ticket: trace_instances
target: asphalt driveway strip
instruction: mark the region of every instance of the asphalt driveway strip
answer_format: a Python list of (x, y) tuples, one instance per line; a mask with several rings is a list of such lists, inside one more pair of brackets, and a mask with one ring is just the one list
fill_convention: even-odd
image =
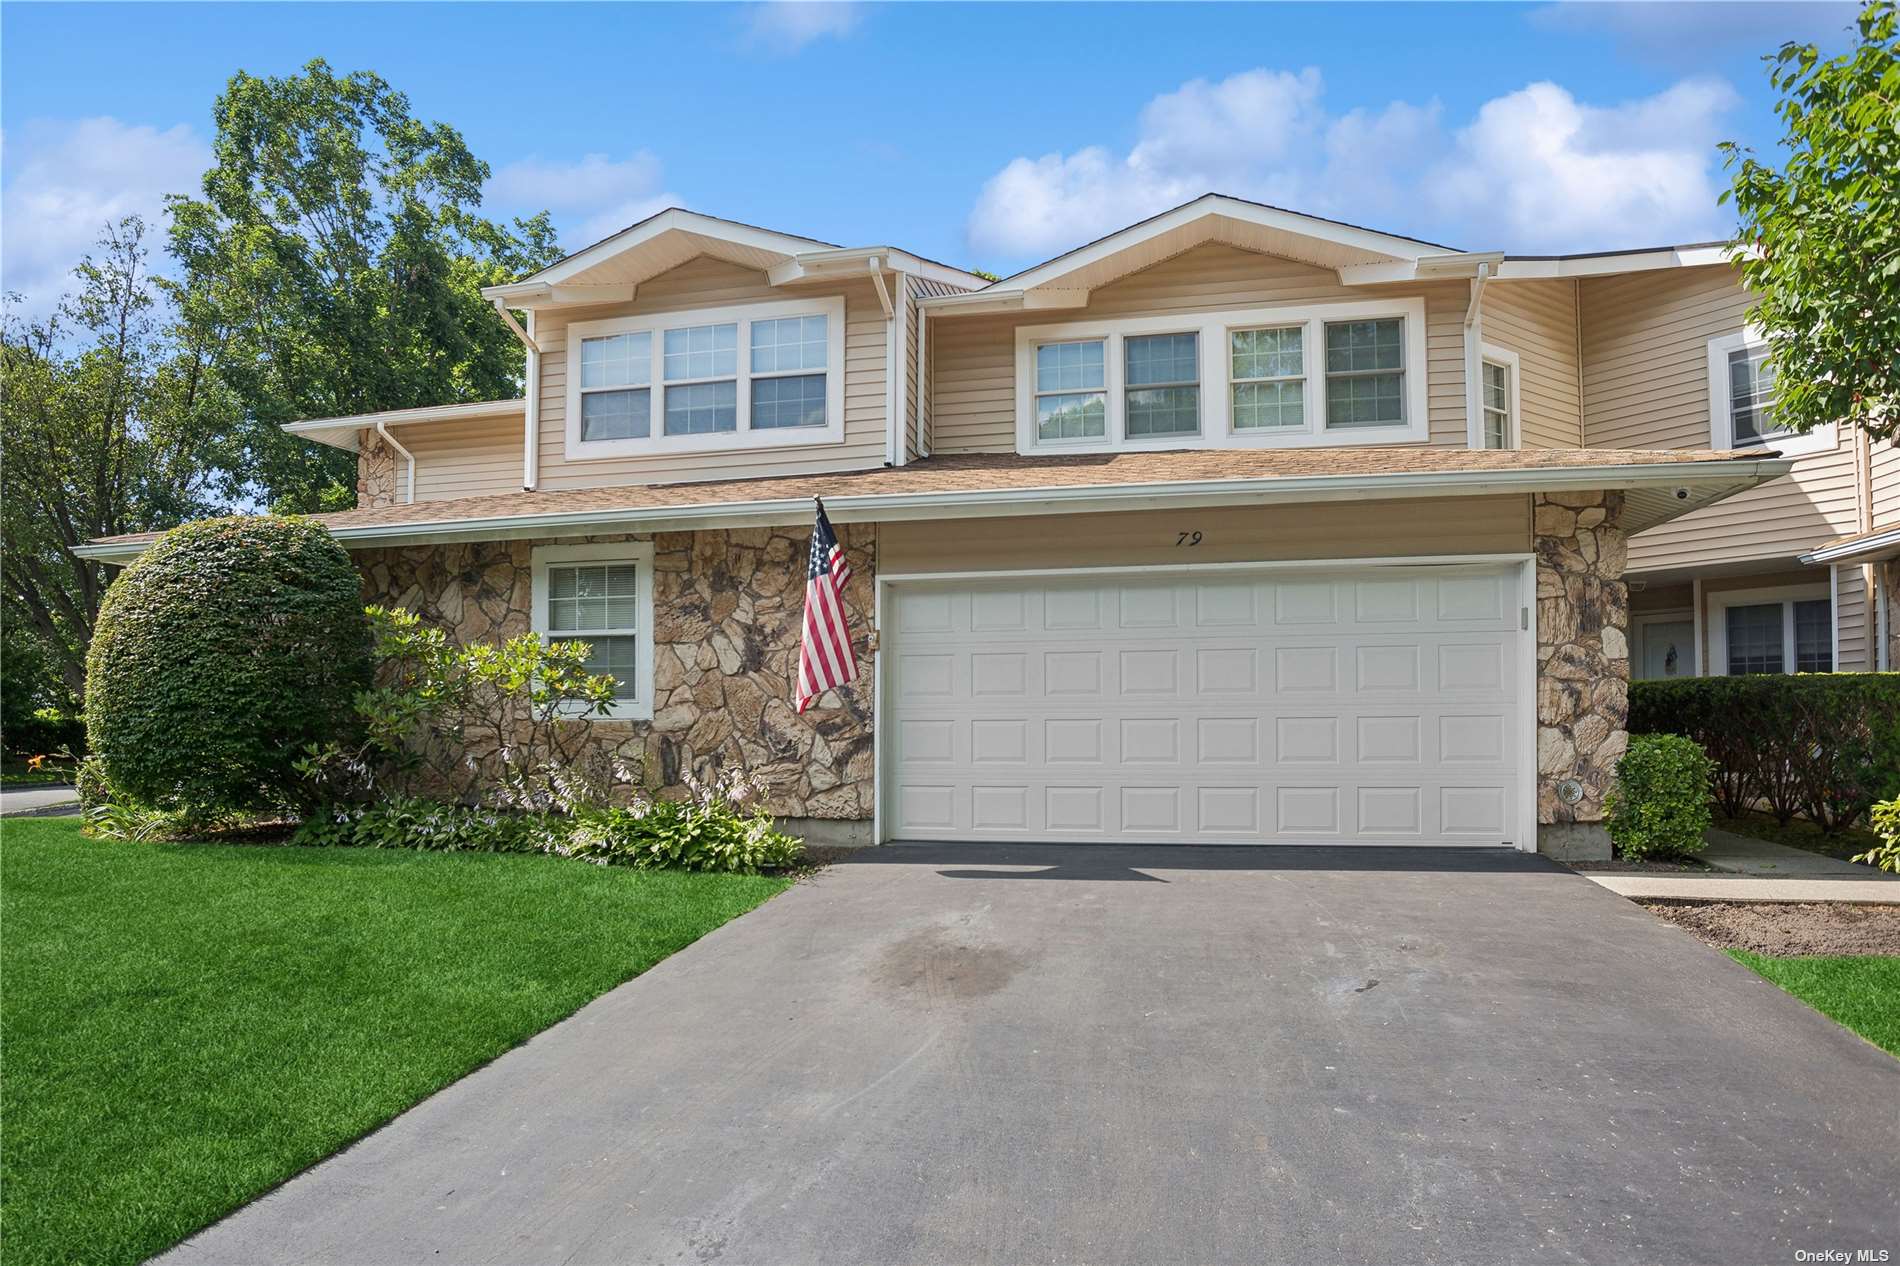
[(162, 1258), (180, 1263), (1092, 1263), (1793, 1263), (1798, 1251), (1886, 1250), (1900, 1262), (1900, 1063), (1675, 927), (1560, 866), (1508, 850), (901, 845), (860, 852), (726, 926)]

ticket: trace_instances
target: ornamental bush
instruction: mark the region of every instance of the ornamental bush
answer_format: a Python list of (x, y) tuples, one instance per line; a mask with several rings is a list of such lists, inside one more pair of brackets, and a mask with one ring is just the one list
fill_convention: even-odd
[(1622, 856), (1634, 859), (1695, 853), (1706, 846), (1705, 830), (1711, 825), (1710, 784), (1716, 767), (1698, 744), (1684, 737), (1664, 734), (1633, 737), (1618, 763), (1615, 780), (1606, 799), (1606, 828)]
[(1875, 802), (1900, 796), (1900, 673), (1843, 673), (1729, 676), (1636, 682), (1631, 684), (1629, 730), (1634, 734), (1677, 734), (1697, 741), (1717, 766), (1712, 788), (1724, 815), (1738, 818), (1759, 803), (1784, 825), (1799, 813), (1830, 833), (1858, 820)]
[(360, 599), (360, 579), (346, 551), (312, 520), (276, 517), (227, 517), (188, 524), (168, 532), (114, 581), (102, 605), (88, 656), (87, 734), (91, 750), (114, 794), (147, 806), (208, 819), (232, 813), (276, 810), (300, 802), (303, 785), (293, 766), (310, 743), (334, 740), (353, 725), (352, 700), (370, 681), (370, 638)]
[(1873, 866), (1888, 873), (1900, 873), (1900, 798), (1874, 805), (1870, 813), (1871, 824), (1881, 842), (1872, 849), (1852, 857), (1852, 861)]

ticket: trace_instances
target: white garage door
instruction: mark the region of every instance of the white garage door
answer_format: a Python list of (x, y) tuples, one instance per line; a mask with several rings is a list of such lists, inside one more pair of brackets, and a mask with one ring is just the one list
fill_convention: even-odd
[(1525, 652), (1514, 568), (1417, 566), (1328, 572), (1189, 572), (1170, 575), (894, 584), (887, 595), (886, 833), (894, 839), (1504, 844), (1518, 835), (1524, 739), (1518, 657)]

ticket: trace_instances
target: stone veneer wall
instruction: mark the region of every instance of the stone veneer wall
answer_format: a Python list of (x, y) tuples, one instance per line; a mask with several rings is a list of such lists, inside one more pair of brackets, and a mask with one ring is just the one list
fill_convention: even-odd
[[(1537, 719), (1538, 823), (1559, 828), (1574, 824), (1601, 824), (1604, 797), (1628, 741), (1629, 601), (1624, 575), (1628, 541), (1618, 522), (1623, 505), (1621, 492), (1543, 493), (1533, 498), (1533, 547), (1537, 560)], [(1575, 804), (1565, 804), (1558, 794), (1558, 785), (1573, 778), (1582, 785), (1583, 797)], [(1606, 839), (1597, 844), (1602, 856), (1608, 856)]]
[[(845, 597), (862, 675), (856, 682), (822, 697), (801, 717), (792, 706), (810, 531), (787, 528), (655, 534), (655, 715), (651, 722), (588, 721), (600, 747), (641, 761), (649, 787), (682, 795), (684, 771), (703, 778), (719, 769), (741, 767), (763, 778), (769, 789), (769, 810), (777, 817), (858, 821), (872, 818), (874, 798), (872, 686), (869, 676), (876, 538), (872, 525), (845, 525), (840, 532), (854, 574)], [(531, 628), (531, 552), (537, 541), (495, 541), (355, 551), (367, 601), (414, 610), (464, 643), (506, 639)], [(589, 540), (616, 541), (650, 538), (606, 535)]]
[(374, 430), (363, 429), (358, 436), (357, 508), (371, 508), (395, 504), (397, 497), (397, 456)]

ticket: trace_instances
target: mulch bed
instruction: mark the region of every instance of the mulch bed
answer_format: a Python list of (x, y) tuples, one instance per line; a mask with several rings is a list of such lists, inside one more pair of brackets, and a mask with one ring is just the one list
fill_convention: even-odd
[(1900, 955), (1900, 906), (1838, 903), (1704, 902), (1646, 900), (1638, 902), (1653, 914), (1682, 927), (1706, 943), (1721, 949), (1736, 949), (1772, 956)]
[(1618, 858), (1613, 860), (1577, 860), (1564, 863), (1570, 868), (1579, 872), (1616, 873), (1708, 873), (1713, 869), (1701, 861), (1691, 858), (1681, 858), (1654, 860), (1631, 860)]

